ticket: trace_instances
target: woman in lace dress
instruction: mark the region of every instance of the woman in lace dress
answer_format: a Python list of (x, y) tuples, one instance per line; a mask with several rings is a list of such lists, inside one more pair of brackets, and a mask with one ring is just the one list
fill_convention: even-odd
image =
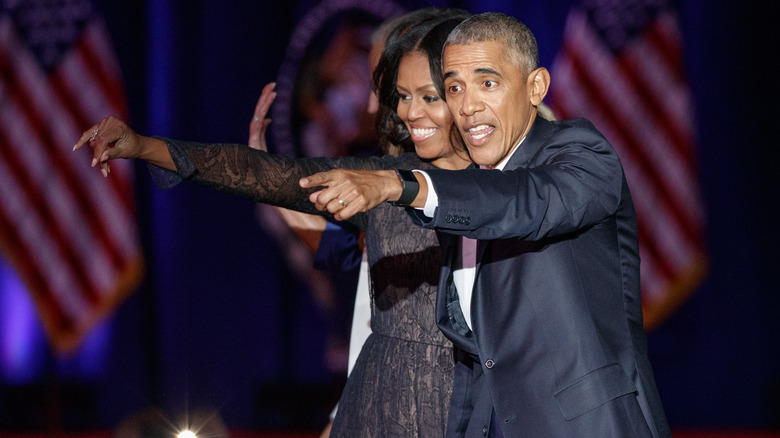
[[(381, 124), (380, 134), (397, 144), (413, 144), (417, 153), (404, 153), (399, 156), (289, 159), (234, 144), (206, 144), (140, 136), (115, 117), (105, 119), (84, 133), (75, 148), (87, 143), (94, 149), (93, 165), (99, 165), (105, 176), (109, 173), (108, 161), (117, 158), (139, 158), (148, 162), (156, 182), (163, 188), (171, 187), (183, 180), (191, 180), (257, 201), (314, 214), (320, 214), (309, 201), (310, 190), (300, 188), (299, 179), (315, 173), (336, 168), (386, 170), (395, 178), (394, 168), (421, 169), (434, 167), (456, 170), (471, 163), (453, 127), (450, 113), (442, 98), (440, 57), (443, 43), (452, 28), (465, 18), (465, 14), (457, 18), (428, 20), (408, 30), (386, 47), (374, 77), (375, 87), (383, 104), (395, 109)], [(403, 208), (385, 204), (356, 216), (351, 220), (366, 233), (365, 244), (370, 267), (372, 306), (372, 333), (366, 341), (344, 389), (331, 433), (332, 437), (437, 437), (445, 434), (454, 363), (452, 346), (437, 328), (434, 313), (440, 258), (439, 246), (434, 232), (413, 225)]]

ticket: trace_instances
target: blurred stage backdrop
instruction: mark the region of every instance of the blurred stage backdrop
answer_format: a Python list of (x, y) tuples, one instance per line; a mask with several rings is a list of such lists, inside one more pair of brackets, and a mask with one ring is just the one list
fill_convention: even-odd
[(0, 38), (0, 434), (109, 433), (131, 418), (141, 421), (151, 408), (176, 424), (180, 418), (211, 418), (218, 426), (237, 431), (300, 431), (311, 435), (323, 427), (344, 383), (354, 277), (327, 275), (311, 268), (311, 253), (290, 234), (272, 209), (188, 183), (166, 192), (155, 188), (143, 163), (113, 163), (108, 181), (89, 165), (89, 154), (69, 151), (81, 132), (105, 115), (116, 113), (141, 133), (201, 141), (245, 143), (255, 101), (266, 82), (278, 81), (268, 147), (284, 155), (376, 154), (371, 118), (366, 112), (369, 34), (381, 20), (424, 6), (452, 6), (473, 12), (496, 11), (516, 16), (537, 34), (542, 64), (552, 70), (553, 84), (547, 102), (561, 118), (587, 116), (614, 143), (624, 163), (640, 217), (643, 296), (651, 357), (669, 421), (676, 431), (771, 431), (780, 428), (780, 303), (774, 274), (779, 259), (774, 207), (778, 200), (777, 149), (769, 134), (772, 118), (780, 114), (772, 58), (779, 52), (777, 36), (766, 35), (771, 15), (761, 2), (636, 0), (461, 1), (307, 0), (285, 2), (204, 0), (90, 1), (3, 0)]

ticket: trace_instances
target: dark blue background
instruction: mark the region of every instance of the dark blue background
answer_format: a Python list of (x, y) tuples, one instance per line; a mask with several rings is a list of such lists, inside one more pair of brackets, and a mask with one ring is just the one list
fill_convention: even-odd
[[(111, 428), (130, 412), (154, 403), (173, 413), (199, 406), (216, 407), (231, 428), (264, 428), (294, 424), (317, 429), (324, 421), (332, 391), (341, 383), (324, 369), (323, 320), (303, 284), (286, 271), (275, 240), (258, 224), (252, 203), (188, 183), (166, 193), (153, 186), (143, 165), (137, 165), (137, 199), (149, 270), (144, 286), (121, 307), (111, 324), (110, 354), (98, 375), (74, 382), (51, 370), (45, 388), (58, 381), (67, 399), (69, 384), (83, 389), (84, 411), (63, 410), (68, 422)], [(777, 145), (771, 128), (779, 115), (776, 58), (779, 53), (770, 2), (680, 1), (686, 65), (697, 108), (699, 164), (707, 214), (707, 242), (712, 270), (702, 287), (662, 327), (649, 335), (650, 351), (661, 395), (672, 427), (768, 428), (780, 426), (780, 301), (773, 275), (778, 261), (778, 234), (774, 212), (778, 199)], [(194, 0), (112, 1), (95, 3), (109, 25), (127, 89), (132, 126), (142, 133), (202, 141), (245, 142), (248, 121), (263, 84), (275, 80), (293, 26), (316, 2)], [(429, 5), (462, 7), (472, 12), (500, 11), (520, 18), (537, 34), (542, 64), (550, 66), (559, 47), (570, 0), (533, 1), (493, 0), (453, 2), (398, 2), (409, 9)], [(285, 399), (306, 393), (291, 416)], [(5, 394), (15, 389), (4, 384)]]

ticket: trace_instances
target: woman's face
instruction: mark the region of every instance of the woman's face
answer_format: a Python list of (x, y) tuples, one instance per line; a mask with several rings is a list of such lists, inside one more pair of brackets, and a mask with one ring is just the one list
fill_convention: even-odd
[(439, 95), (432, 81), (427, 57), (421, 53), (413, 52), (404, 56), (400, 62), (396, 87), (399, 97), (397, 112), (398, 116), (405, 124), (415, 145), (416, 151), (421, 158), (431, 160), (436, 167), (461, 169), (466, 166), (459, 162), (464, 160), (456, 155), (450, 137), (450, 130), (453, 126), (452, 118), (446, 103)]

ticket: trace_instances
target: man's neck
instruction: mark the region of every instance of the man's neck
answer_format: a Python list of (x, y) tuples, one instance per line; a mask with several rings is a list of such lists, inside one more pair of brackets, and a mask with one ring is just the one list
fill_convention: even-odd
[(488, 166), (488, 168), (493, 169), (503, 170), (507, 163), (511, 158), (523, 142), (532, 128), (537, 116), (537, 112), (533, 111), (531, 115), (531, 123), (527, 127), (522, 137), (514, 148), (502, 159), (496, 164), (492, 166)]
[(524, 141), (526, 137), (525, 135), (520, 141), (499, 163), (494, 166), (488, 166), (488, 168), (493, 169), (503, 170), (507, 163), (511, 158)]

